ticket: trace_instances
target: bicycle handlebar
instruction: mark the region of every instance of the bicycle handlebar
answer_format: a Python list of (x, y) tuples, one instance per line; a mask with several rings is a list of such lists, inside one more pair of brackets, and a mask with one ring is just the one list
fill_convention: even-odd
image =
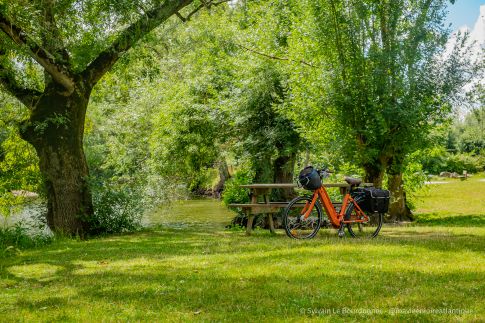
[(326, 167), (321, 168), (323, 169), (317, 169), (317, 172), (321, 175), (319, 176), (325, 177), (325, 178), (330, 176), (331, 172), (332, 173), (334, 172), (330, 170)]

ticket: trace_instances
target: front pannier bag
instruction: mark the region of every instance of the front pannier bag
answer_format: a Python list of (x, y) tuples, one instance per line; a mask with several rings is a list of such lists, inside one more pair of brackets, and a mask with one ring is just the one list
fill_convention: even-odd
[(314, 190), (320, 188), (322, 185), (321, 179), (319, 174), (316, 169), (315, 169), (311, 166), (307, 166), (309, 167), (306, 167), (300, 172), (298, 180), (299, 182), (303, 187), (304, 188), (308, 190)]
[(380, 189), (372, 187), (367, 188), (359, 188), (354, 192), (359, 195), (363, 196), (363, 201), (359, 202), (359, 206), (364, 212), (368, 212), (387, 213), (389, 208), (390, 192), (387, 190)]

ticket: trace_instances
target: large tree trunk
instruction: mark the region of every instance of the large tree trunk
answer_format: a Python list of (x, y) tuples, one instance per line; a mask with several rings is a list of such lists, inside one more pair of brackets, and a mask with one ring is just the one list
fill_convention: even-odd
[[(294, 170), (296, 159), (296, 153), (289, 154), (291, 155), (280, 156), (276, 158), (273, 164), (274, 176), (273, 183), (293, 183)], [(274, 198), (281, 201), (288, 201), (295, 197), (296, 194), (294, 189), (290, 188), (284, 189), (274, 190)]]
[(406, 203), (406, 194), (403, 186), (403, 182), (402, 173), (397, 174), (388, 174), (388, 186), (391, 193), (391, 198), (389, 210), (389, 221), (412, 221), (413, 217), (412, 213)]
[(265, 155), (257, 159), (254, 160), (254, 166), (255, 176), (254, 181), (257, 183), (269, 183), (272, 181), (273, 177), (273, 173), (271, 160), (271, 156), (267, 155)]
[(224, 189), (225, 183), (230, 177), (230, 175), (227, 163), (225, 159), (221, 159), (217, 164), (218, 167), (219, 179), (218, 183), (215, 186), (213, 192), (213, 196), (216, 198), (220, 198), (221, 194)]
[(364, 181), (368, 183), (373, 183), (374, 187), (378, 188), (382, 187), (383, 179), (385, 172), (385, 167), (379, 163), (375, 162), (377, 163), (371, 163), (364, 165), (365, 176)]
[(78, 84), (73, 94), (67, 95), (51, 84), (46, 89), (39, 101), (33, 109), (29, 120), (21, 128), (21, 134), (24, 139), (33, 145), (37, 152), (40, 162), (40, 170), (44, 178), (46, 185), (48, 204), (47, 223), (54, 232), (63, 234), (85, 236), (89, 231), (90, 218), (93, 213), (93, 207), (91, 195), (88, 183), (89, 172), (83, 149), (83, 139), (85, 115), (91, 89)]

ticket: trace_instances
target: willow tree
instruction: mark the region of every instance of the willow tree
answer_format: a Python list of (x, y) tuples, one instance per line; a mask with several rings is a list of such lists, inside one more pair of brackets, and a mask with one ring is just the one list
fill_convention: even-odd
[(30, 110), (29, 117), (20, 127), (21, 137), (33, 145), (38, 155), (40, 170), (44, 178), (48, 202), (47, 224), (56, 232), (84, 235), (90, 231), (90, 217), (93, 213), (92, 198), (88, 183), (89, 172), (83, 149), (83, 139), (85, 116), (91, 92), (97, 83), (129, 49), (154, 29), (174, 15), (184, 22), (201, 8), (226, 2), (201, 1), (184, 10), (194, 0), (142, 0), (138, 1), (118, 0), (90, 0), (86, 1), (64, 0), (20, 0), (8, 1), (0, 0), (0, 82), (2, 89), (16, 98)]
[(313, 53), (321, 65), (321, 78), (325, 82), (319, 85), (321, 97), (315, 100), (319, 104), (318, 108), (326, 112), (326, 122), (331, 120), (333, 126), (330, 132), (335, 132), (346, 148), (347, 158), (356, 162), (365, 170), (366, 180), (380, 187), (387, 172), (389, 181), (388, 185), (394, 195), (390, 212), (393, 218), (403, 220), (411, 217), (406, 205), (402, 177), (406, 156), (424, 145), (429, 131), (448, 115), (455, 94), (466, 79), (466, 73), (456, 51), (446, 60), (442, 59), (441, 53), (447, 40), (448, 32), (443, 23), (446, 13), (447, 0), (386, 0), (382, 1), (366, 0), (319, 0), (303, 2), (299, 9), (307, 15), (308, 27), (295, 28), (295, 35), (305, 52)]

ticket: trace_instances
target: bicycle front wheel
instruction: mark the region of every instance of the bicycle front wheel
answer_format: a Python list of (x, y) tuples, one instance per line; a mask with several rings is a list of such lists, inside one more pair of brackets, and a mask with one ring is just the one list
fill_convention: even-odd
[(319, 202), (317, 200), (308, 217), (305, 220), (303, 217), (307, 211), (312, 201), (311, 197), (297, 197), (290, 202), (284, 211), (283, 218), (283, 223), (286, 233), (290, 238), (299, 239), (309, 239), (314, 237), (319, 231), (322, 221), (322, 210)]
[[(383, 218), (383, 214), (379, 213), (365, 212), (366, 216), (368, 217), (368, 221), (362, 222), (347, 223), (347, 228), (349, 233), (352, 237), (356, 237), (373, 238), (377, 236), (382, 226)], [(344, 219), (347, 221), (352, 220), (358, 220), (359, 216), (353, 203), (351, 203), (347, 206)], [(358, 204), (360, 201), (361, 197), (356, 197), (354, 201)]]

